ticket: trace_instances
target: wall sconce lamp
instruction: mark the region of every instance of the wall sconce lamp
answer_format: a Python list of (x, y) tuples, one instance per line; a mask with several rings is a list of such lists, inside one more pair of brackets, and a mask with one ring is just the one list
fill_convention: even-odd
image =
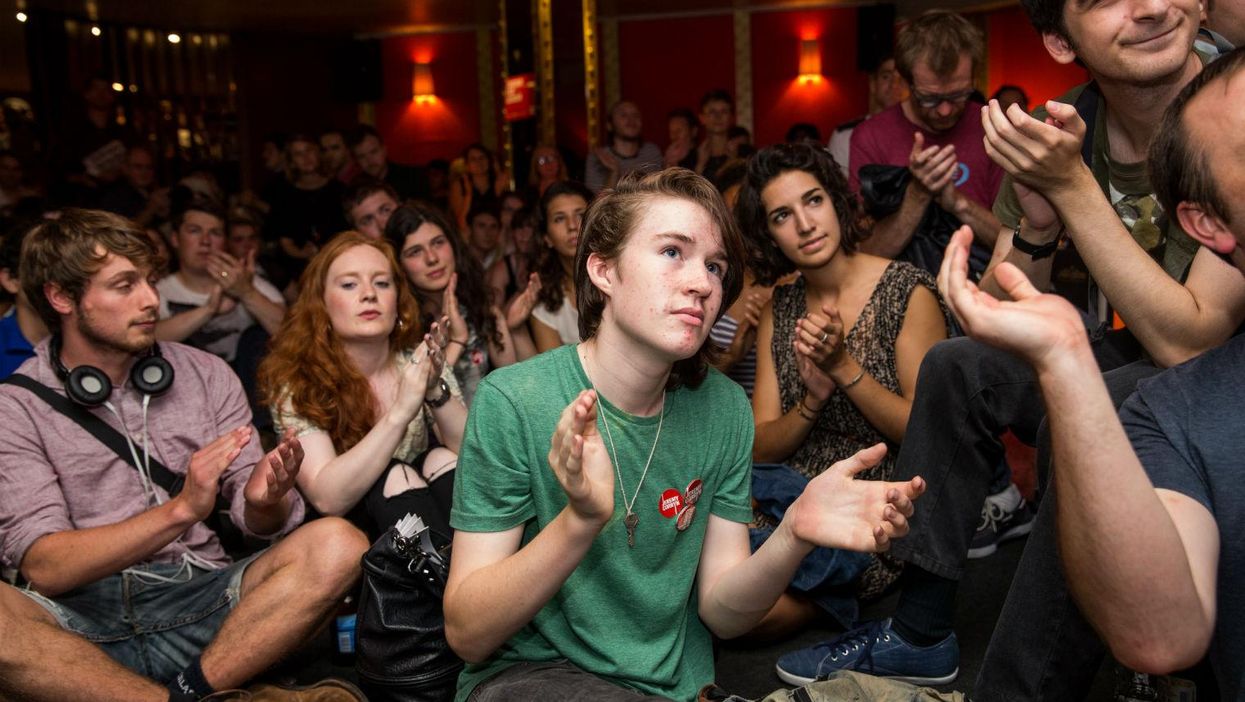
[(805, 39), (800, 41), (799, 78), (800, 83), (810, 83), (817, 82), (822, 79), (821, 70), (821, 53), (818, 39)]
[(431, 104), (436, 100), (434, 83), (430, 63), (415, 63), (413, 67), (412, 82), (412, 99), (418, 104)]

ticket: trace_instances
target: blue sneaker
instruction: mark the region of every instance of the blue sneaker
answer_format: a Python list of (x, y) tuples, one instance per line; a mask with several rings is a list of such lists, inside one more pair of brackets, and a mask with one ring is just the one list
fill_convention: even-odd
[(786, 683), (799, 686), (808, 684), (840, 670), (850, 670), (881, 677), (893, 678), (918, 685), (938, 685), (950, 683), (957, 677), (959, 652), (955, 633), (933, 646), (918, 647), (904, 641), (891, 627), (889, 618), (848, 631), (834, 639), (783, 655), (776, 665), (777, 675)]

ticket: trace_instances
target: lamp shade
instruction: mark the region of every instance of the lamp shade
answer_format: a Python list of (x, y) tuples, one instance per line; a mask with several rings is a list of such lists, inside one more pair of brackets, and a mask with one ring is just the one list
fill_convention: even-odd
[(801, 78), (809, 78), (821, 75), (821, 54), (819, 41), (815, 39), (804, 39), (800, 43), (799, 74)]
[(412, 84), (412, 98), (418, 101), (431, 99), (435, 97), (435, 88), (430, 64), (426, 63), (416, 63), (413, 65)]

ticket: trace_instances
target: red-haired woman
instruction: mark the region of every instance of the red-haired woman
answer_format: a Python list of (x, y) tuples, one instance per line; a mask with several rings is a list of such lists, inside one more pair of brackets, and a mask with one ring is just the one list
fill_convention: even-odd
[[(300, 293), (258, 372), (262, 397), (272, 408), (278, 431), (295, 428), (306, 454), (296, 481), (305, 498), (323, 515), (347, 515), (375, 538), (407, 512), (417, 513), (436, 530), (447, 534), (453, 474), (467, 413), (452, 373), (444, 365), (444, 319), (425, 336), (420, 329), (418, 306), (402, 280), (402, 273), (388, 245), (351, 231), (335, 238), (313, 258), (302, 277)], [(430, 430), (435, 432), (440, 445), (431, 449)]]

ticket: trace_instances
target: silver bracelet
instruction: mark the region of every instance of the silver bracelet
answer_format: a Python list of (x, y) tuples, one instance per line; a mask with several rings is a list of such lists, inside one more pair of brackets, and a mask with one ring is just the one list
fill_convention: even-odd
[(843, 390), (847, 390), (853, 387), (861, 381), (865, 374), (863, 366), (860, 371), (852, 380), (845, 384), (838, 386)]

